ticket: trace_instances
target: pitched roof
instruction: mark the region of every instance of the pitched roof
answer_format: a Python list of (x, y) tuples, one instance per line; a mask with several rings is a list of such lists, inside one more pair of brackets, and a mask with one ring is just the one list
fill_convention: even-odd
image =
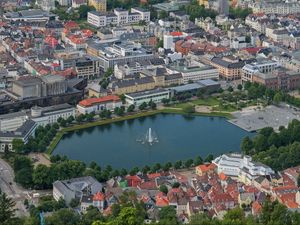
[(121, 101), (119, 97), (115, 95), (110, 95), (106, 96), (98, 98), (93, 98), (85, 99), (79, 102), (79, 105), (85, 107), (91, 107), (92, 105), (104, 103), (109, 102), (114, 102)]
[(97, 192), (93, 197), (93, 201), (104, 201), (105, 199), (105, 195), (101, 192)]

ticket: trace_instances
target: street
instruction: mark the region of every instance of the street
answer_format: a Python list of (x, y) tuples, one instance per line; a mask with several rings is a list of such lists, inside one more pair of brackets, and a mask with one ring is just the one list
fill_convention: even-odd
[(8, 197), (12, 198), (15, 201), (16, 205), (16, 216), (25, 216), (29, 215), (23, 203), (26, 198), (28, 198), (27, 194), (29, 192), (22, 188), (14, 182), (14, 174), (13, 170), (7, 162), (0, 158), (0, 188), (2, 192), (6, 193)]

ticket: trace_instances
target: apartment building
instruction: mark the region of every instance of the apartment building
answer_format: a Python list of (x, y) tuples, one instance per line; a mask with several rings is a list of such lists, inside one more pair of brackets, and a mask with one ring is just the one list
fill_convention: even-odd
[(212, 58), (210, 62), (212, 66), (218, 69), (219, 73), (221, 78), (226, 80), (229, 81), (236, 80), (241, 78), (242, 70), (242, 69), (245, 64), (253, 62), (253, 60), (243, 60), (236, 58), (232, 56), (228, 56), (224, 57), (216, 57)]
[(149, 22), (150, 20), (150, 12), (144, 9), (140, 8), (136, 7), (138, 8), (131, 8), (131, 11), (126, 10), (117, 8), (112, 12), (101, 12), (97, 11), (89, 12), (88, 15), (87, 21), (92, 25), (98, 27), (112, 26), (126, 24), (130, 24), (137, 23), (140, 21), (144, 21)]
[(106, 12), (107, 10), (107, 1), (105, 0), (88, 0), (88, 4), (89, 6), (93, 6), (96, 10), (97, 11), (102, 12)]
[(253, 13), (257, 13), (274, 14), (282, 14), (282, 15), (299, 13), (300, 11), (300, 3), (298, 2), (292, 2), (278, 1), (272, 2), (260, 1), (252, 4), (251, 7), (253, 11)]

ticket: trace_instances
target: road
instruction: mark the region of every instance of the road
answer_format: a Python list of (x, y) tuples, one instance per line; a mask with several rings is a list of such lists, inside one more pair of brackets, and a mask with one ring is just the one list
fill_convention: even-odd
[(2, 192), (6, 193), (8, 197), (12, 198), (15, 201), (16, 205), (16, 216), (25, 216), (29, 215), (23, 203), (24, 201), (27, 197), (28, 191), (24, 189), (18, 185), (14, 182), (14, 172), (10, 165), (2, 159), (0, 157), (0, 188)]

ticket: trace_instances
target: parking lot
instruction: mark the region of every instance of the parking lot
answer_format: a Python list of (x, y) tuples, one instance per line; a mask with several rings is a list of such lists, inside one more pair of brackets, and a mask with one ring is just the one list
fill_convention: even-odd
[(233, 113), (234, 119), (228, 121), (234, 124), (247, 131), (251, 132), (259, 130), (265, 127), (273, 127), (275, 131), (281, 126), (287, 126), (289, 122), (295, 119), (300, 119), (300, 113), (299, 109), (285, 105), (279, 106), (281, 107), (275, 106), (268, 106), (264, 108), (260, 109), (256, 107), (246, 109), (242, 111)]

